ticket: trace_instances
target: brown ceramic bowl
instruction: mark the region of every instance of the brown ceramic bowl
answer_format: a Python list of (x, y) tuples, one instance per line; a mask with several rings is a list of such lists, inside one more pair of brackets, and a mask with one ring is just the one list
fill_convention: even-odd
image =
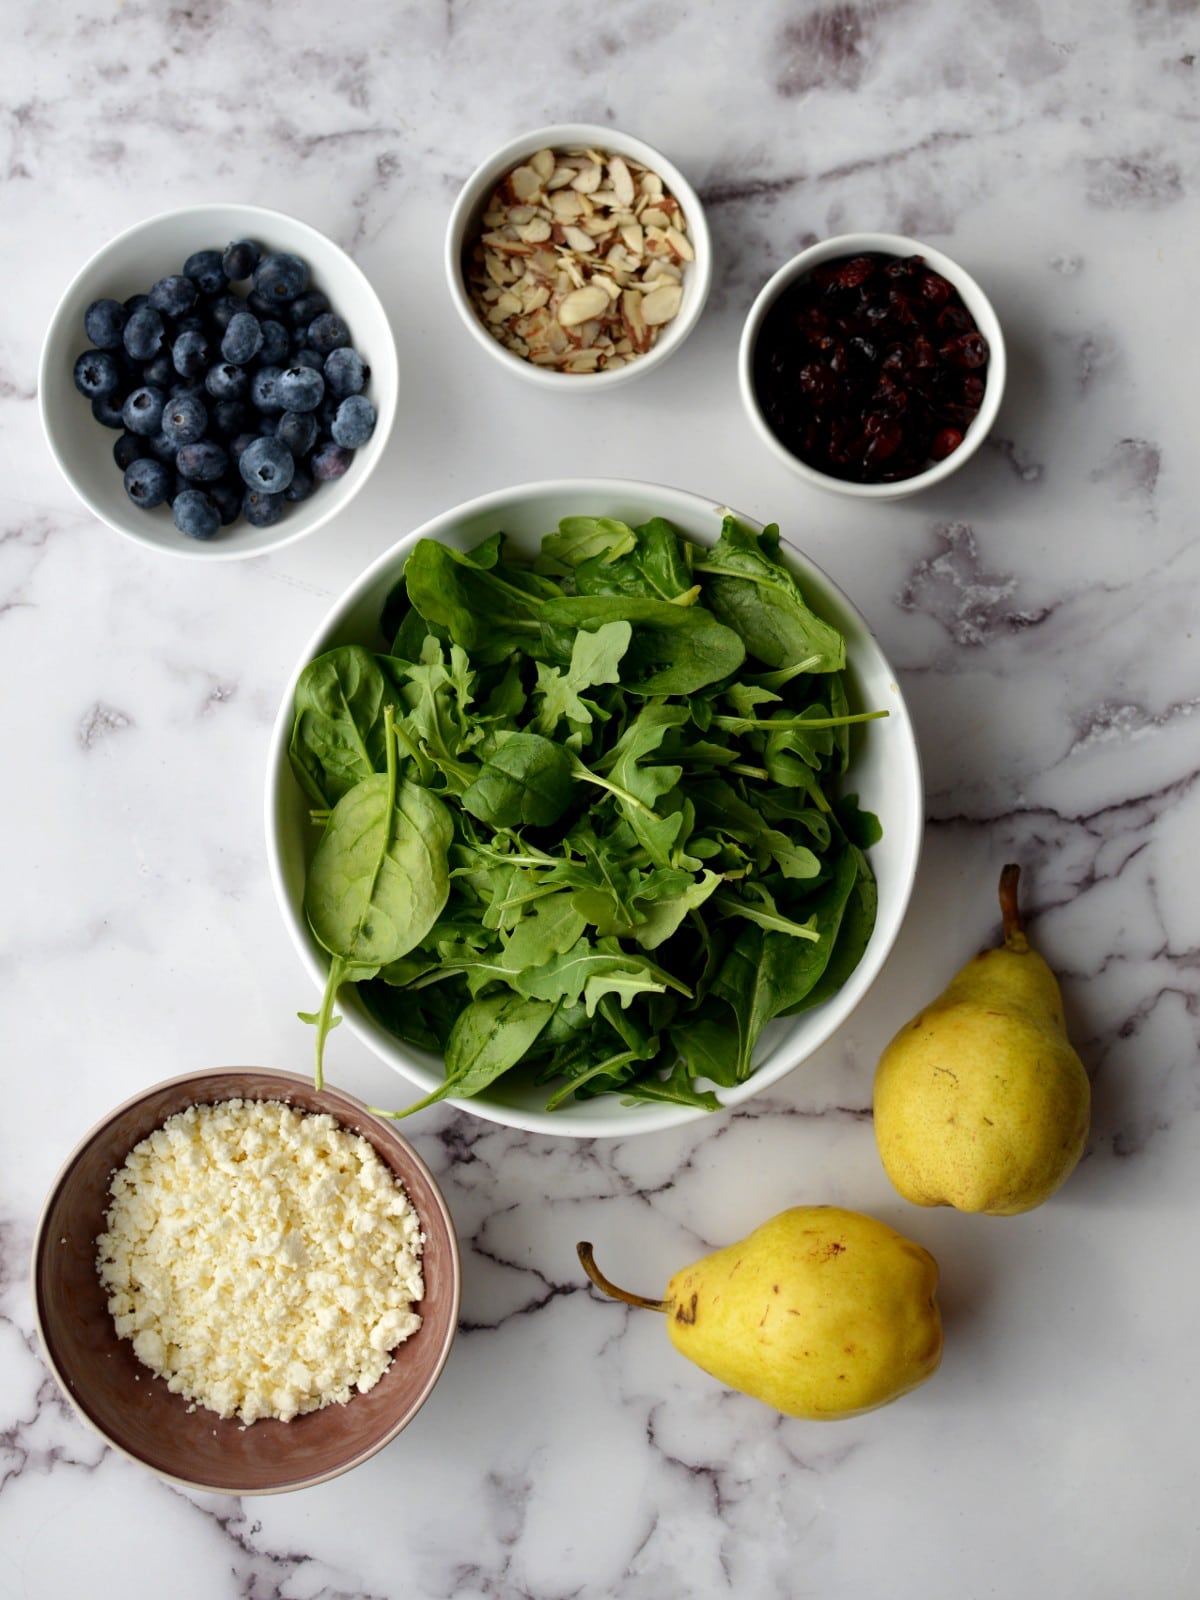
[[(39, 1332), (51, 1370), (79, 1414), (114, 1448), (168, 1480), (209, 1492), (259, 1495), (307, 1487), (332, 1478), (366, 1460), (397, 1436), (425, 1402), (444, 1366), (457, 1328), (461, 1264), (452, 1219), (431, 1172), (405, 1139), (353, 1097), (330, 1087), (315, 1092), (311, 1079), (262, 1068), (219, 1068), (162, 1082), (118, 1107), (86, 1135), (68, 1159), (50, 1191), (34, 1242), (33, 1293)], [(373, 1390), (284, 1422), (265, 1417), (248, 1426), (187, 1402), (137, 1361), (129, 1341), (117, 1337), (96, 1269), (96, 1241), (104, 1226), (110, 1179), (134, 1145), (173, 1115), (191, 1105), (235, 1099), (277, 1099), (307, 1111), (328, 1112), (345, 1128), (366, 1138), (400, 1180), (422, 1224), (425, 1297), (417, 1308), (423, 1320), (418, 1331), (397, 1348), (392, 1363)]]

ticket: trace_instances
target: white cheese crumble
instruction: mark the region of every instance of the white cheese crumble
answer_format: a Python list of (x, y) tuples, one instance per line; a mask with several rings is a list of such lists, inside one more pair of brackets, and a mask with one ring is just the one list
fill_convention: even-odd
[(412, 1306), (423, 1298), (420, 1221), (397, 1179), (367, 1140), (344, 1129), (330, 1115), (301, 1112), (280, 1102), (235, 1099), (178, 1112), (136, 1146), (111, 1181), (106, 1228), (97, 1241), (99, 1274), (119, 1338), (129, 1339), (139, 1360), (192, 1402), (248, 1424), (265, 1415), (285, 1420), (372, 1389), (388, 1366), (392, 1350), (421, 1326)]

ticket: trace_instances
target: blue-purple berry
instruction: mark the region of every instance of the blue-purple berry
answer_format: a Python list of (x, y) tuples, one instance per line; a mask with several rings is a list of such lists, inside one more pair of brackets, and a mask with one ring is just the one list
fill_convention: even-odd
[(249, 310), (241, 310), (232, 316), (225, 329), (221, 341), (221, 354), (226, 362), (236, 365), (246, 365), (259, 353), (263, 343), (262, 327), (257, 317)]
[(126, 352), (135, 361), (149, 361), (162, 350), (165, 334), (163, 319), (158, 310), (146, 303), (131, 314), (123, 331), (123, 341)]
[(197, 288), (192, 279), (181, 273), (166, 276), (153, 283), (148, 295), (149, 305), (165, 316), (177, 318), (187, 315), (197, 299)]
[(133, 502), (144, 509), (151, 509), (162, 504), (167, 500), (172, 484), (171, 474), (167, 466), (154, 458), (140, 457), (128, 465), (124, 472), (123, 482), (126, 493)]
[(344, 319), (337, 312), (327, 311), (314, 318), (307, 328), (306, 344), (324, 356), (335, 349), (351, 344), (350, 330)]
[(353, 460), (354, 451), (343, 447), (332, 441), (326, 441), (318, 446), (312, 453), (309, 459), (309, 466), (315, 480), (319, 482), (335, 481), (344, 475)]
[(274, 437), (289, 450), (295, 460), (306, 456), (316, 443), (319, 431), (316, 417), (310, 412), (298, 412), (289, 410), (279, 415), (274, 430)]
[(357, 351), (348, 346), (341, 346), (330, 352), (324, 359), (323, 374), (328, 392), (339, 400), (362, 392), (368, 375), (368, 369)]
[(253, 375), (250, 386), (250, 401), (260, 411), (267, 414), (279, 413), (286, 408), (278, 392), (278, 382), (280, 375), (280, 369), (276, 367), (260, 367)]
[(224, 292), (227, 282), (223, 269), (221, 252), (211, 249), (196, 251), (186, 259), (183, 268), (184, 275), (191, 279), (202, 295), (214, 295)]
[(278, 304), (292, 301), (304, 292), (308, 283), (308, 267), (300, 257), (287, 252), (275, 252), (263, 257), (253, 271), (253, 291), (267, 300)]
[(249, 487), (245, 492), (241, 504), (242, 515), (251, 526), (261, 528), (272, 526), (279, 520), (284, 504), (284, 495), (279, 493), (270, 493)]
[(240, 240), (229, 243), (222, 255), (222, 269), (225, 277), (230, 281), (239, 282), (252, 276), (261, 254), (258, 244), (249, 240)]
[(323, 375), (306, 366), (291, 366), (281, 370), (276, 387), (276, 392), (286, 410), (297, 412), (311, 412), (317, 408), (324, 396), (325, 386)]
[(221, 527), (221, 516), (213, 497), (202, 490), (187, 488), (176, 494), (172, 506), (172, 516), (176, 528), (187, 536), (199, 540), (207, 540), (213, 538)]
[(102, 350), (111, 351), (123, 348), (123, 332), (129, 313), (121, 302), (108, 298), (102, 298), (89, 305), (84, 318), (84, 327), (88, 338), (95, 347)]
[(121, 385), (121, 368), (115, 356), (109, 351), (96, 349), (87, 351), (75, 361), (73, 374), (75, 386), (79, 392), (90, 400), (114, 394)]
[(160, 430), (167, 397), (159, 387), (146, 385), (133, 390), (127, 397), (122, 408), (122, 417), (126, 428), (129, 432), (142, 436), (152, 436)]
[(161, 422), (162, 431), (177, 447), (195, 442), (202, 438), (207, 428), (209, 419), (206, 408), (198, 396), (186, 395), (171, 400), (163, 410)]
[(210, 364), (212, 356), (208, 338), (204, 332), (191, 329), (179, 332), (172, 347), (172, 359), (175, 370), (181, 376), (188, 379), (198, 378), (204, 373)]
[(202, 439), (195, 442), (183, 445), (178, 449), (175, 459), (176, 468), (183, 477), (194, 483), (209, 483), (220, 479), (229, 468), (229, 454), (223, 447), (214, 441)]
[(330, 430), (335, 443), (348, 449), (357, 449), (366, 443), (372, 435), (376, 424), (376, 408), (362, 394), (354, 394), (347, 397), (340, 402)]
[(268, 494), (282, 494), (291, 483), (294, 472), (294, 459), (284, 444), (270, 436), (260, 436), (242, 451), (238, 458), (238, 467), (243, 480), (248, 487)]
[(286, 363), (290, 348), (290, 338), (287, 328), (275, 318), (264, 318), (261, 325), (263, 337), (259, 357), (262, 364), (282, 366)]

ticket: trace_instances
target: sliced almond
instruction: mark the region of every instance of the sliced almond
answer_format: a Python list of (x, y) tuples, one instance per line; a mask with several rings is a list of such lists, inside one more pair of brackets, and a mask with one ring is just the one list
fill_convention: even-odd
[(537, 175), (543, 185), (550, 179), (555, 169), (556, 163), (554, 153), (551, 149), (544, 149), (539, 151), (530, 158), (529, 165)]
[(509, 177), (509, 184), (514, 198), (518, 201), (528, 201), (538, 194), (542, 186), (542, 179), (533, 167), (524, 165), (516, 168)]
[(649, 348), (649, 332), (642, 311), (642, 295), (637, 290), (627, 290), (622, 293), (620, 303), (621, 321), (635, 350), (642, 352)]
[(548, 194), (550, 208), (555, 218), (561, 222), (573, 221), (581, 215), (582, 207), (580, 198), (572, 189), (561, 189)]
[(689, 239), (675, 225), (667, 227), (666, 239), (675, 255), (682, 260), (689, 262), (695, 259), (694, 250)]
[(621, 237), (626, 249), (634, 256), (638, 256), (642, 253), (644, 246), (644, 231), (641, 222), (634, 222), (623, 224), (620, 229)]
[(672, 320), (679, 311), (682, 298), (682, 286), (674, 284), (666, 284), (654, 289), (644, 297), (641, 309), (644, 320), (648, 327), (660, 326)]
[(581, 169), (572, 180), (571, 186), (574, 191), (581, 194), (590, 194), (597, 190), (600, 186), (602, 175), (600, 166), (594, 162), (590, 162)]
[(591, 235), (582, 228), (574, 225), (568, 225), (563, 228), (563, 241), (571, 249), (583, 255), (590, 255), (594, 253), (596, 248), (595, 241)]
[(534, 215), (531, 219), (516, 227), (517, 236), (524, 242), (530, 244), (535, 244), (547, 241), (551, 235), (551, 223), (547, 217)]
[(558, 320), (563, 327), (574, 327), (591, 318), (598, 317), (609, 308), (609, 296), (604, 289), (590, 284), (575, 290), (564, 299), (558, 310)]
[(633, 179), (625, 159), (618, 154), (609, 161), (608, 168), (609, 177), (614, 191), (620, 204), (626, 207), (632, 205), (635, 197), (635, 188)]

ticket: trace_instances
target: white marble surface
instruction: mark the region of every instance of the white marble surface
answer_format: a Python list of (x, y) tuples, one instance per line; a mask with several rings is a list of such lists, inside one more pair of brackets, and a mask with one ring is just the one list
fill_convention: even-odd
[[(6, 1091), (0, 1214), (0, 1596), (61, 1600), (102, 1589), (130, 1600), (671, 1597), (1191, 1597), (1200, 1590), (1194, 1224), (1200, 1197), (1197, 1029), (1200, 557), (1194, 510), (1200, 12), (1193, 0), (904, 0), (838, 4), (612, 0), (604, 7), (475, 1), (265, 5), (217, 0), (15, 0), (0, 57), (0, 680), (3, 684), (5, 883), (0, 958)], [(815, 1060), (769, 1095), (686, 1133), (583, 1144), (524, 1136), (442, 1109), (407, 1125), (446, 1189), (465, 1259), (461, 1332), (440, 1386), (400, 1440), (351, 1476), (293, 1496), (243, 1502), (181, 1493), (106, 1451), (61, 1400), (37, 1351), (25, 1274), (37, 1211), (62, 1156), (104, 1109), (156, 1078), (215, 1063), (307, 1064), (310, 1041), (294, 1017), (310, 988), (271, 898), (260, 823), (266, 737), (288, 669), (333, 598), (377, 552), (426, 517), (475, 493), (550, 474), (639, 476), (700, 490), (784, 527), (856, 597), (901, 675), (923, 741), (929, 827), (916, 893), (898, 946), (870, 999)], [(376, 284), (394, 320), (406, 381), (392, 451), (344, 524), (281, 554), (229, 566), (174, 563), (121, 541), (80, 510), (41, 443), (33, 385), (40, 340), (58, 294), (83, 258), (124, 225), (181, 201), (260, 201), (300, 215), (345, 244)], [(706, 196), (720, 259), (702, 329), (664, 372), (596, 401), (562, 404), (495, 371), (456, 323), (441, 282), (440, 236), (457, 185), (490, 146), (562, 116), (619, 123), (668, 151)], [(989, 288), (1010, 337), (1011, 384), (992, 442), (950, 485), (905, 504), (859, 507), (812, 495), (769, 457), (738, 410), (734, 351), (755, 288), (804, 241), (853, 227), (909, 231), (957, 255)], [(947, 1344), (942, 1372), (917, 1394), (857, 1422), (805, 1425), (721, 1389), (673, 1354), (659, 1320), (602, 1302), (582, 1287), (573, 1242), (591, 1236), (612, 1272), (654, 1291), (678, 1265), (789, 1204), (819, 1200), (870, 1210), (930, 1246), (942, 1265)], [(872, 1065), (891, 1031), (994, 931), (994, 878), (1008, 858), (1023, 861), (1034, 936), (1062, 975), (1070, 1024), (1095, 1085), (1095, 1126), (1085, 1163), (1051, 1204), (1018, 1220), (977, 1219), (905, 1206), (881, 1173), (868, 1120)], [(343, 1029), (330, 1047), (336, 1081), (371, 1100), (396, 1083)]]

